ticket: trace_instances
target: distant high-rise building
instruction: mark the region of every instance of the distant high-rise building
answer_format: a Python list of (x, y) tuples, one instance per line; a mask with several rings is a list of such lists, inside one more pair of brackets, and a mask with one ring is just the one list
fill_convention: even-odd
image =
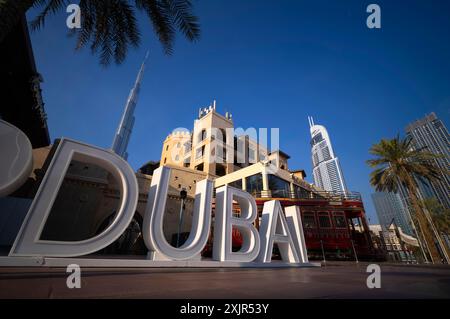
[(445, 208), (450, 208), (450, 176), (448, 172), (450, 171), (450, 139), (448, 131), (442, 121), (438, 119), (434, 112), (425, 117), (410, 124), (405, 129), (408, 136), (412, 137), (413, 147), (416, 149), (421, 149), (442, 156), (434, 160), (441, 172), (440, 177), (440, 181), (431, 182), (426, 184), (420, 183), (420, 189), (422, 197), (435, 197)]
[(401, 198), (400, 194), (392, 192), (376, 192), (371, 195), (376, 211), (380, 224), (384, 228), (382, 229), (387, 229), (392, 222), (395, 221), (396, 225), (400, 227), (403, 231), (405, 233), (409, 235), (414, 235), (412, 227), (410, 223), (409, 213), (407, 210), (407, 208)]
[(135, 120), (134, 113), (136, 106), (141, 83), (145, 67), (145, 63), (148, 57), (148, 51), (141, 66), (134, 85), (130, 92), (122, 117), (115, 136), (113, 141), (112, 150), (117, 154), (126, 160), (127, 160), (128, 156), (127, 149), (129, 141), (131, 135)]
[(316, 186), (327, 191), (332, 191), (341, 192), (346, 191), (346, 185), (338, 159), (334, 153), (328, 133), (325, 127), (321, 125), (315, 125), (312, 117), (308, 117), (310, 127), (312, 152), (313, 174), (314, 182)]

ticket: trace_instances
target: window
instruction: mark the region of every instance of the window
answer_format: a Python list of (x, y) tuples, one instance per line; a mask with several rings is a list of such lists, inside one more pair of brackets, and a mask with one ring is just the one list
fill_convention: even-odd
[(305, 198), (310, 198), (311, 196), (310, 197), (311, 192), (297, 185), (294, 185), (294, 187), (295, 197), (298, 198), (302, 199)]
[(334, 224), (336, 228), (346, 228), (347, 226), (344, 214), (342, 213), (333, 213)]
[(315, 135), (313, 139), (311, 141), (311, 145), (315, 145), (322, 141), (323, 139), (322, 134), (320, 133), (316, 135)]
[(314, 213), (310, 212), (306, 212), (304, 213), (303, 214), (303, 227), (306, 228), (317, 228), (316, 223), (314, 215)]
[(224, 165), (217, 164), (216, 167), (216, 175), (218, 176), (222, 176), (226, 175), (226, 169)]
[(169, 145), (166, 145), (166, 151), (168, 151), (169, 147)]
[(196, 154), (196, 159), (203, 157), (205, 150), (205, 146), (203, 146), (198, 148), (197, 147)]
[(176, 146), (178, 148), (182, 147), (181, 146), (181, 143), (179, 141)]
[(260, 173), (258, 174), (252, 175), (247, 177), (246, 180), (246, 188), (248, 193), (255, 194), (261, 192), (263, 188), (262, 178), (262, 174)]
[(186, 142), (184, 145), (184, 152), (187, 153), (191, 150), (191, 144), (190, 142)]
[(166, 164), (167, 160), (167, 158), (164, 158), (164, 164)]
[(250, 148), (249, 149), (249, 162), (252, 163), (256, 163), (256, 151), (254, 149)]
[[(214, 148), (214, 151), (217, 147), (217, 152), (216, 162), (219, 163), (226, 163), (226, 147), (216, 146), (216, 148)], [(214, 155), (213, 153), (212, 155)]]
[(326, 212), (322, 212), (318, 213), (319, 224), (320, 228), (331, 228), (331, 221), (328, 213)]
[[(203, 171), (204, 165), (202, 164), (204, 163), (200, 164), (196, 166), (195, 165), (195, 169), (199, 171)], [(194, 182), (195, 184), (195, 181)]]
[(207, 135), (207, 133), (205, 129), (203, 129), (200, 134), (200, 141), (202, 141), (206, 139)]
[(268, 176), (269, 189), (270, 189), (272, 193), (272, 197), (287, 198), (289, 198), (290, 192), (290, 183), (282, 179), (277, 176), (270, 174)]
[(229, 186), (234, 187), (240, 189), (242, 189), (242, 179), (238, 179), (240, 180), (237, 180), (228, 184)]
[(218, 133), (218, 138), (216, 138), (224, 144), (226, 144), (226, 133), (225, 129), (221, 128), (223, 129), (219, 129), (217, 133)]
[(175, 160), (175, 161), (179, 161), (179, 155), (176, 155)]

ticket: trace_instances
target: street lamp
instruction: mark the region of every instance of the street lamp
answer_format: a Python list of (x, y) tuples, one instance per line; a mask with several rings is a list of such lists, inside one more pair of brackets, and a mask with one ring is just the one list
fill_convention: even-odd
[(182, 188), (181, 192), (180, 190), (181, 207), (180, 205), (179, 220), (178, 230), (177, 239), (177, 247), (181, 246), (180, 245), (180, 237), (183, 221), (183, 215), (185, 207), (185, 201), (187, 197), (187, 192), (185, 188)]

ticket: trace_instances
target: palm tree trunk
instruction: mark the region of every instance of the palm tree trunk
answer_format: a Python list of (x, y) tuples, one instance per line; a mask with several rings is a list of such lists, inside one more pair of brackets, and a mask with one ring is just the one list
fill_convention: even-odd
[(33, 6), (33, 5), (36, 0), (20, 0), (22, 1), (14, 0), (5, 0), (1, 2), (0, 11), (0, 44), (9, 33), (16, 25), (29, 8)]
[(433, 263), (441, 263), (441, 257), (439, 252), (436, 246), (429, 228), (429, 224), (426, 219), (425, 213), (420, 204), (417, 195), (417, 190), (411, 176), (407, 182), (407, 187), (412, 204), (416, 213), (416, 218), (421, 229), (423, 236), (428, 248), (429, 253)]
[[(437, 241), (442, 254), (444, 258), (448, 265), (450, 263), (450, 259), (445, 245), (442, 240), (440, 233), (438, 232), (436, 227), (431, 217), (430, 213), (426, 207), (423, 207), (422, 210), (424, 214), (426, 219), (428, 222)], [(417, 193), (420, 197), (421, 198), (423, 204), (423, 199), (419, 191)]]
[[(422, 226), (417, 217), (412, 218), (412, 220), (415, 225), (417, 222), (417, 228), (416, 228), (419, 245), (421, 245), (423, 254), (424, 254), (426, 263), (428, 263), (429, 262), (428, 257), (429, 255), (430, 259), (431, 257), (431, 263), (434, 263), (434, 260), (431, 254), (429, 246), (424, 234)], [(414, 208), (415, 212), (418, 208)], [(424, 247), (426, 248), (426, 254)], [(428, 256), (427, 257), (427, 252), (428, 254)], [(414, 214), (417, 215), (417, 213)]]
[[(409, 221), (413, 230), (416, 235), (420, 250), (423, 256), (424, 262), (426, 263), (430, 262), (427, 255), (427, 251), (430, 255), (429, 251), (428, 246), (425, 240), (424, 239), (423, 233), (418, 223), (416, 218), (414, 217), (414, 213), (411, 209), (410, 207), (406, 207), (406, 211), (408, 216)], [(402, 184), (398, 178), (397, 179), (398, 185)], [(408, 206), (411, 206), (406, 203), (404, 203)], [(418, 227), (416, 227), (416, 222), (417, 224)]]

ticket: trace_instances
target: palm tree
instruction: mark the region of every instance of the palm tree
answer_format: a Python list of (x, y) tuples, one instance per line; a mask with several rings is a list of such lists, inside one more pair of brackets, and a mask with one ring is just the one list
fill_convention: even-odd
[(413, 227), (415, 221), (418, 225), (418, 233), (421, 233), (423, 240), (433, 262), (439, 262), (441, 259), (433, 237), (437, 240), (439, 246), (447, 262), (450, 261), (447, 254), (439, 234), (436, 229), (428, 211), (423, 205), (423, 200), (419, 191), (417, 180), (422, 181), (434, 181), (440, 179), (440, 172), (433, 159), (439, 157), (432, 153), (427, 152), (422, 149), (414, 149), (411, 144), (412, 140), (408, 137), (403, 140), (398, 136), (393, 139), (382, 139), (378, 144), (374, 144), (369, 152), (376, 157), (367, 161), (367, 164), (374, 169), (370, 175), (370, 183), (374, 186), (377, 191), (397, 192), (401, 184), (406, 189), (414, 212), (412, 220)]
[[(423, 202), (423, 204), (427, 209), (430, 213), (433, 221), (437, 229), (440, 234), (445, 234), (448, 236), (450, 233), (450, 209), (445, 207), (435, 198), (426, 198)], [(446, 245), (447, 250), (447, 254), (450, 254), (450, 246)]]
[[(139, 45), (141, 38), (135, 15), (136, 10), (144, 11), (148, 17), (159, 40), (166, 54), (172, 54), (176, 31), (180, 31), (189, 41), (193, 42), (199, 38), (200, 30), (197, 17), (192, 14), (192, 5), (190, 0), (80, 0), (79, 4), (81, 11), (81, 29), (73, 29), (71, 33), (77, 35), (76, 49), (80, 49), (89, 43), (93, 54), (100, 54), (100, 63), (105, 66), (111, 62), (112, 57), (117, 64), (123, 63), (130, 46), (135, 48)], [(43, 9), (31, 23), (32, 31), (44, 26), (46, 17), (66, 8), (70, 1), (66, 0), (0, 0), (0, 43), (18, 22), (21, 16), (31, 7), (42, 7)]]

